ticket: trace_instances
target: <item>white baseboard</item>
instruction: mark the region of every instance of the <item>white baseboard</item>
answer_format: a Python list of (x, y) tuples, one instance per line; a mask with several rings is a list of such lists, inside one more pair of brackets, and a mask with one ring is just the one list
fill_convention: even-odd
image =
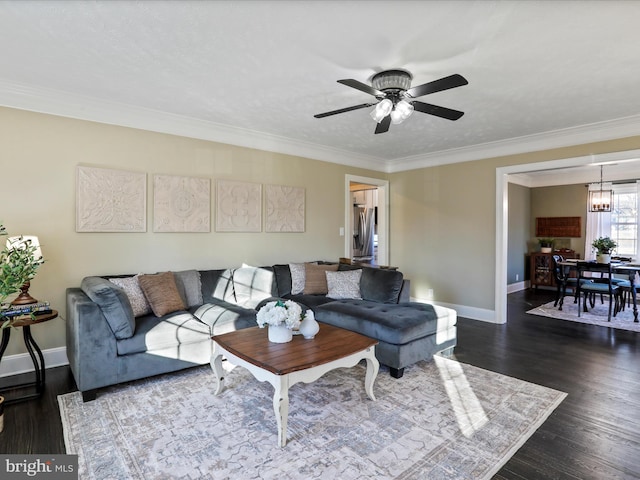
[[(0, 366), (0, 377), (5, 377), (18, 374), (32, 372), (34, 371), (34, 365), (29, 353), (22, 353), (3, 357)], [(46, 368), (51, 368), (59, 366), (68, 365), (68, 359), (66, 353), (66, 347), (58, 347), (42, 351)]]
[(484, 309), (475, 307), (433, 301), (411, 298), (411, 301), (413, 301), (432, 304), (452, 309), (456, 311), (458, 316), (461, 317), (493, 323), (501, 323), (496, 320), (495, 310)]
[(507, 285), (507, 294), (508, 294), (528, 289), (530, 286), (530, 282), (528, 279), (527, 281), (519, 282)]

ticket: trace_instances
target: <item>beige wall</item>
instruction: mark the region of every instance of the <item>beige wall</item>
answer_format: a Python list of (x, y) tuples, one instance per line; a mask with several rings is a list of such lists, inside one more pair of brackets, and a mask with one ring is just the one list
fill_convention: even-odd
[[(640, 137), (408, 171), (388, 175), (319, 161), (174, 136), (16, 110), (0, 108), (0, 157), (2, 164), (2, 205), (0, 217), (11, 234), (38, 234), (47, 262), (32, 283), (32, 292), (37, 298), (50, 300), (57, 309), (64, 313), (64, 290), (78, 285), (84, 276), (94, 274), (152, 272), (171, 269), (228, 267), (246, 263), (261, 264), (342, 257), (345, 239), (337, 234), (344, 221), (344, 175), (348, 174), (390, 179), (390, 264), (398, 266), (412, 282), (412, 296), (426, 300), (432, 288), (436, 302), (494, 311), (495, 272), (495, 175), (496, 167), (640, 148)], [(298, 234), (234, 234), (230, 233), (168, 234), (152, 233), (152, 174), (172, 174), (306, 187), (306, 232)], [(146, 172), (148, 176), (148, 233), (75, 233), (75, 171), (77, 164)], [(64, 320), (58, 319), (32, 329), (35, 338), (44, 349), (65, 345)], [(21, 342), (13, 340), (6, 355), (24, 351)]]
[(544, 187), (535, 188), (531, 189), (531, 231), (533, 236), (532, 241), (532, 251), (538, 250), (535, 234), (535, 225), (537, 217), (581, 217), (581, 237), (577, 238), (558, 239), (567, 243), (567, 247), (572, 249), (579, 253), (581, 258), (585, 258), (586, 205), (587, 201), (587, 189), (585, 184), (575, 184), (573, 185), (568, 185)]
[[(487, 308), (492, 307), (493, 299), (484, 298), (487, 290), (484, 285), (492, 281), (494, 271), (486, 271), (494, 259), (495, 205), (495, 169), (482, 162), (471, 162), (463, 164), (442, 166), (393, 174), (390, 179), (391, 204), (391, 263), (398, 266), (412, 282), (412, 295), (420, 300), (429, 300), (429, 289), (433, 290), (435, 301)], [(469, 282), (473, 282), (474, 287), (469, 289)], [(477, 283), (483, 284), (480, 288), (475, 288)]]
[[(46, 262), (32, 283), (31, 292), (36, 298), (49, 301), (64, 316), (66, 287), (78, 286), (85, 275), (131, 273), (196, 268), (203, 269), (239, 266), (243, 262), (258, 265), (317, 259), (336, 260), (344, 254), (344, 237), (339, 236), (339, 228), (344, 226), (345, 173), (384, 179), (386, 174), (318, 161), (187, 138), (4, 108), (0, 108), (0, 150), (2, 185), (2, 203), (0, 218), (11, 235), (30, 234), (39, 236)], [(212, 178), (212, 213), (214, 205), (215, 179), (230, 179), (266, 184), (290, 185), (306, 187), (306, 231), (302, 233), (216, 233), (212, 214), (212, 233), (152, 233), (153, 174), (164, 174)], [(77, 165), (84, 165), (147, 172), (147, 233), (75, 233), (75, 182)], [(65, 346), (64, 320), (60, 318), (33, 328), (33, 336), (43, 349)], [(5, 355), (26, 351), (17, 336), (11, 343)]]
[(391, 192), (391, 263), (398, 266), (412, 282), (412, 294), (418, 299), (427, 299), (429, 289), (433, 289), (435, 299), (438, 303), (461, 305), (484, 310), (489, 313), (495, 309), (495, 289), (496, 167), (541, 162), (587, 155), (638, 149), (640, 145), (640, 136), (624, 139), (577, 146), (440, 166), (392, 174), (389, 179)]

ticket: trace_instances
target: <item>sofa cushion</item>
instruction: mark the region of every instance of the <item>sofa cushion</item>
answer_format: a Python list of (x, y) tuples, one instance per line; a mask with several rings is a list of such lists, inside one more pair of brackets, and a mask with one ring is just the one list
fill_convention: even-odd
[(303, 311), (309, 308), (313, 309), (318, 306), (335, 300), (329, 298), (325, 295), (319, 295), (313, 294), (309, 295), (301, 294), (296, 295), (286, 295), (281, 297), (288, 300), (292, 300), (299, 304), (303, 307)]
[(184, 304), (187, 308), (204, 304), (203, 301), (200, 274), (197, 270), (186, 270), (184, 271), (173, 272), (177, 287)]
[(316, 265), (307, 263), (305, 266), (305, 285), (302, 293), (306, 295), (313, 294), (321, 294), (326, 295), (328, 292), (328, 286), (325, 272), (330, 271), (337, 271), (338, 266), (337, 264), (329, 265)]
[(362, 273), (362, 269), (346, 271), (337, 271), (335, 272), (327, 271), (326, 274), (328, 289), (327, 297), (334, 299), (362, 299), (360, 288), (360, 284)]
[(219, 301), (216, 303), (207, 303), (202, 305), (196, 309), (191, 309), (194, 317), (204, 324), (208, 325), (210, 335), (217, 335), (245, 328), (257, 326), (256, 319), (256, 311), (251, 309), (247, 309), (234, 304)]
[(110, 281), (119, 287), (123, 289), (131, 305), (133, 311), (134, 317), (137, 317), (151, 313), (151, 308), (139, 285), (137, 274), (136, 276), (130, 277), (117, 277), (109, 278)]
[(387, 304), (393, 304), (398, 303), (399, 297), (403, 282), (403, 273), (394, 270), (371, 268), (364, 268), (363, 271), (360, 286), (362, 299)]
[(170, 313), (187, 309), (179, 293), (175, 279), (172, 272), (161, 273), (139, 276), (139, 284), (147, 299), (154, 313), (157, 317), (161, 317)]
[(201, 287), (202, 289), (203, 303), (211, 303), (217, 300), (235, 303), (235, 297), (233, 283), (233, 271), (230, 269), (219, 269), (217, 270), (208, 270), (200, 271)]
[(188, 345), (205, 341), (210, 337), (209, 327), (195, 319), (190, 313), (182, 311), (172, 313), (161, 318), (151, 315), (143, 316), (137, 319), (135, 336), (117, 341), (117, 351), (119, 355), (125, 355), (165, 349), (176, 346)]
[(134, 314), (130, 303), (124, 291), (113, 283), (104, 278), (93, 276), (83, 278), (81, 284), (81, 288), (88, 297), (99, 306), (111, 329), (114, 335), (118, 339), (125, 339), (130, 337), (134, 334), (135, 324)]
[(437, 316), (432, 305), (414, 302), (392, 305), (363, 300), (338, 300), (317, 307), (315, 311), (316, 320), (363, 334), (389, 344), (402, 345), (423, 337), (434, 334), (438, 327)]
[(254, 267), (246, 265), (233, 271), (233, 286), (235, 294), (236, 303), (241, 306), (248, 308), (254, 308), (264, 300), (272, 297), (273, 284), (275, 283), (273, 269), (269, 267)]

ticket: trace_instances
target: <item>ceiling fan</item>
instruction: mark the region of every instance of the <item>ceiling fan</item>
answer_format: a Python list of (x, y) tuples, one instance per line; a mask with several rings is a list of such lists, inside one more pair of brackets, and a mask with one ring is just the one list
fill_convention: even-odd
[(395, 69), (380, 72), (373, 76), (371, 86), (353, 79), (338, 80), (337, 82), (375, 96), (378, 101), (371, 103), (367, 103), (336, 110), (314, 115), (316, 119), (369, 107), (376, 105), (371, 114), (372, 118), (378, 123), (375, 130), (375, 134), (383, 133), (388, 131), (391, 123), (397, 124), (401, 123), (411, 115), (414, 110), (454, 121), (463, 116), (464, 112), (418, 101), (413, 99), (429, 94), (462, 86), (467, 85), (468, 81), (461, 75), (455, 74), (411, 88), (412, 75), (407, 71)]

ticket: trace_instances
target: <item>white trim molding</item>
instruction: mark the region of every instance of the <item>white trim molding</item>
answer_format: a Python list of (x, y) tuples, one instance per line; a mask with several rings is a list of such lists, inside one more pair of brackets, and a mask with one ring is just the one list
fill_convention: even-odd
[(377, 261), (379, 265), (388, 265), (390, 257), (389, 240), (390, 231), (389, 222), (390, 199), (389, 190), (389, 181), (381, 179), (345, 174), (345, 181), (345, 257), (351, 258), (351, 247), (353, 239), (353, 202), (350, 187), (351, 182), (378, 186), (378, 256)]
[(0, 79), (0, 106), (84, 120), (194, 138), (312, 159), (388, 173), (524, 153), (635, 136), (640, 132), (640, 115), (611, 120), (453, 149), (393, 159), (389, 159), (352, 152), (314, 143), (170, 113), (47, 88), (24, 85)]
[(483, 321), (490, 323), (502, 323), (497, 321), (496, 312), (492, 310), (469, 306), (427, 300), (411, 297), (411, 302), (416, 302), (435, 305), (448, 308), (456, 311), (458, 317), (468, 318), (469, 319)]
[(530, 281), (528, 280), (526, 281), (525, 281), (514, 283), (507, 285), (507, 294), (509, 294), (528, 289), (530, 286)]
[[(34, 372), (34, 365), (29, 353), (22, 353), (3, 357), (0, 366), (0, 378), (30, 372)], [(50, 368), (67, 365), (69, 364), (66, 352), (66, 347), (58, 347), (45, 350), (41, 353), (43, 353), (45, 368)]]
[(632, 158), (638, 158), (640, 150), (630, 150), (562, 159), (549, 161), (500, 167), (496, 168), (496, 193), (495, 197), (496, 227), (495, 235), (496, 239), (495, 248), (496, 258), (495, 281), (495, 313), (496, 323), (507, 323), (507, 295), (508, 291), (507, 280), (508, 221), (508, 183), (515, 179), (517, 184), (524, 173), (557, 168), (565, 168), (625, 161)]

